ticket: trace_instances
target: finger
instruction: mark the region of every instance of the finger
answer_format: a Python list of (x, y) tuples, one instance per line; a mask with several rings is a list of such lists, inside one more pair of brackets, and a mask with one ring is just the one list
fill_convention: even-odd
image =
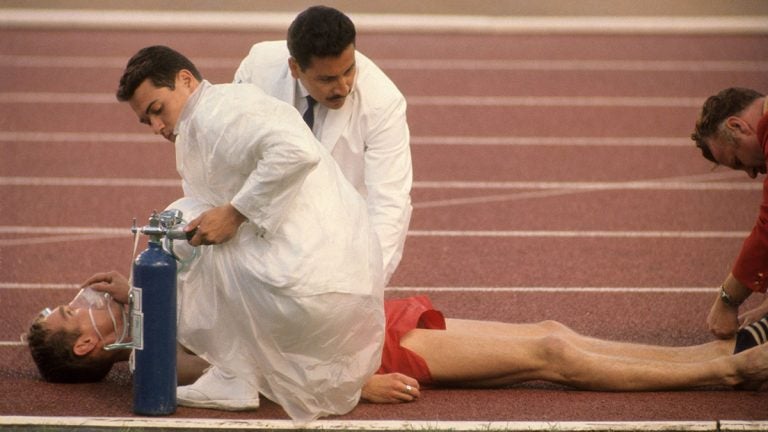
[(756, 320), (751, 319), (751, 317), (743, 317), (745, 318), (740, 318), (739, 322), (740, 322), (739, 330), (740, 330), (748, 326), (754, 322)]
[(189, 232), (195, 230), (199, 225), (200, 224), (202, 215), (201, 215), (191, 221), (185, 226), (183, 230), (186, 232)]
[(109, 273), (96, 273), (87, 279), (80, 287), (85, 287), (90, 286), (94, 284), (101, 283), (107, 283), (107, 284), (111, 282), (111, 277)]
[(111, 293), (112, 290), (110, 289), (111, 285), (109, 283), (105, 282), (97, 282), (93, 283), (88, 286), (95, 291), (100, 292), (106, 292)]
[(204, 235), (200, 229), (196, 230), (194, 235), (188, 240), (188, 243), (193, 246), (198, 246), (203, 245), (205, 244), (204, 239)]
[(419, 396), (419, 389), (409, 384), (405, 384), (403, 389), (401, 393), (405, 396), (403, 400), (411, 401), (418, 398)]
[(404, 384), (412, 387), (418, 390), (420, 387), (418, 380), (415, 379), (406, 375), (401, 375), (401, 378)]
[(185, 233), (186, 231), (186, 235), (185, 237), (188, 242), (193, 238), (196, 233), (197, 233), (198, 229), (197, 227), (191, 228), (188, 229), (188, 226), (184, 228)]

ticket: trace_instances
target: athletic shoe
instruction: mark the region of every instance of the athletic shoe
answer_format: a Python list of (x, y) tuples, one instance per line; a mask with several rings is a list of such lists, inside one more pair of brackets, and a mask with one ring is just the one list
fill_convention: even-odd
[(244, 380), (236, 376), (229, 374), (212, 365), (194, 384), (177, 387), (177, 405), (188, 407), (216, 409), (230, 411), (256, 410), (259, 406), (259, 400), (258, 391)]
[(768, 315), (738, 331), (736, 338), (736, 343), (734, 353), (735, 354), (764, 343), (768, 340)]

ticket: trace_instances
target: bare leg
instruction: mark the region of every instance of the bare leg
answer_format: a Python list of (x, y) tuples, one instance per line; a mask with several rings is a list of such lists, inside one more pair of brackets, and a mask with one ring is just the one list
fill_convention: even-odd
[(525, 337), (541, 337), (553, 335), (559, 336), (573, 345), (591, 353), (615, 356), (626, 356), (641, 359), (688, 362), (715, 359), (733, 352), (735, 340), (716, 340), (705, 344), (685, 347), (658, 346), (597, 339), (582, 335), (556, 321), (543, 321), (538, 323), (524, 324), (517, 324), (498, 322), (446, 319), (447, 328), (454, 331), (474, 334), (495, 335), (502, 337), (514, 336)]
[(415, 329), (404, 337), (400, 344), (424, 357), (435, 381), (439, 382), (471, 384), (480, 386), (510, 384), (533, 380), (543, 380), (589, 390), (631, 391), (682, 389), (711, 385), (734, 385), (749, 381), (765, 381), (768, 377), (768, 357), (768, 347), (750, 350), (737, 356), (728, 355), (696, 362), (671, 361), (654, 359), (648, 351), (641, 350), (643, 355), (639, 358), (628, 355), (611, 355), (591, 352), (580, 347), (560, 335), (530, 335), (526, 336), (474, 333), (450, 328), (453, 321), (446, 331)]

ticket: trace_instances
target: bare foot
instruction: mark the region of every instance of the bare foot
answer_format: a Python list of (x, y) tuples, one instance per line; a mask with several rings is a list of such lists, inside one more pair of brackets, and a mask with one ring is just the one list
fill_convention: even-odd
[(759, 390), (762, 385), (768, 380), (768, 344), (762, 344), (735, 355), (737, 376), (740, 382), (734, 386), (740, 390)]

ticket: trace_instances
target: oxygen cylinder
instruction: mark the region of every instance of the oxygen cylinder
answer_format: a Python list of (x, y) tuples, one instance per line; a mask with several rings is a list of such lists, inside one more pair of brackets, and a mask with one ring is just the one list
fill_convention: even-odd
[(135, 369), (133, 375), (133, 412), (140, 415), (169, 415), (176, 411), (177, 366), (176, 361), (176, 337), (177, 329), (176, 288), (177, 266), (175, 258), (164, 250), (157, 238), (152, 238), (148, 244), (148, 248), (138, 255), (133, 264), (133, 289), (132, 334), (135, 359)]

